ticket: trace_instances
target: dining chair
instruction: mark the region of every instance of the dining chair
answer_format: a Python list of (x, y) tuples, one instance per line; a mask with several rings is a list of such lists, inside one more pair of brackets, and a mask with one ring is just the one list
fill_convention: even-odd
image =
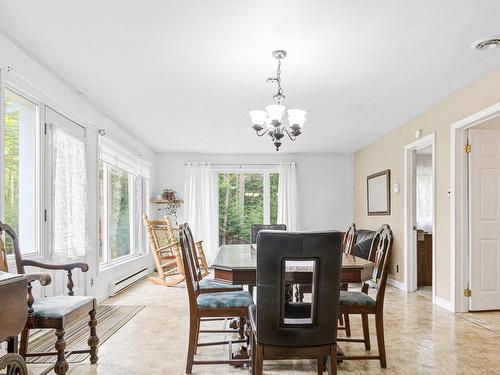
[[(331, 359), (327, 362), (330, 374), (337, 374), (337, 316), (339, 307), (340, 277), (342, 265), (342, 232), (309, 232), (305, 233), (289, 232), (261, 231), (257, 237), (257, 304), (249, 307), (249, 316), (251, 332), (252, 375), (259, 375), (263, 374), (263, 361), (271, 359), (317, 359), (318, 375), (323, 373), (325, 357)], [(305, 302), (290, 301), (287, 297), (286, 286), (299, 280), (311, 286), (311, 292)]]
[(236, 285), (221, 283), (216, 281), (210, 277), (205, 277), (204, 268), (200, 265), (200, 261), (197, 255), (196, 247), (196, 243), (193, 236), (189, 225), (184, 225), (184, 231), (186, 235), (186, 239), (190, 256), (193, 261), (194, 265), (195, 276), (199, 284), (200, 293), (212, 293), (230, 291), (240, 291), (244, 288), (240, 285)]
[(253, 302), (252, 296), (246, 291), (230, 291), (211, 293), (201, 293), (201, 292), (194, 259), (190, 248), (188, 231), (189, 225), (186, 223), (180, 225), (179, 232), (180, 249), (184, 260), (183, 264), (189, 303), (189, 332), (188, 349), (186, 365), (186, 373), (191, 374), (194, 365), (227, 364), (235, 364), (240, 365), (248, 362), (250, 360), (230, 358), (226, 360), (195, 360), (195, 355), (198, 347), (229, 344), (230, 349), (233, 343), (241, 343), (246, 341), (245, 339), (229, 340), (214, 342), (207, 342), (199, 343), (199, 333), (234, 333), (234, 331), (216, 330), (201, 330), (202, 318), (215, 318), (226, 317), (228, 318), (239, 317), (246, 320), (248, 317), (248, 308)]
[[(356, 234), (356, 227), (355, 223), (352, 223), (348, 230), (344, 233), (343, 240), (343, 252), (348, 255), (354, 255), (354, 249), (356, 242), (357, 235)], [(345, 330), (347, 337), (351, 337), (350, 320), (348, 315), (339, 315), (339, 324), (342, 325), (337, 328), (340, 330)], [(348, 290), (348, 283), (341, 283), (341, 290)]]
[[(67, 284), (68, 296), (43, 297), (35, 299), (32, 293), (32, 282), (36, 280), (43, 286), (50, 285), (51, 279), (49, 275), (41, 273), (27, 275), (28, 279), (27, 297), (28, 313), (26, 324), (21, 334), (19, 353), (23, 358), (29, 357), (52, 356), (55, 352), (28, 353), (28, 345), (29, 331), (33, 329), (39, 330), (44, 329), (54, 329), (56, 338), (55, 346), (57, 359), (53, 369), (56, 374), (61, 375), (66, 374), (69, 369), (66, 354), (65, 328), (69, 325), (85, 315), (89, 315), (89, 322), (90, 334), (87, 342), (90, 349), (70, 351), (74, 354), (90, 353), (90, 363), (94, 364), (98, 362), (97, 347), (99, 341), (96, 331), (97, 322), (96, 317), (96, 311), (97, 303), (95, 298), (90, 296), (74, 296), (72, 274), (75, 269), (79, 269), (83, 272), (87, 272), (89, 267), (86, 263), (74, 263), (60, 264), (44, 263), (30, 259), (23, 259), (20, 251), (18, 238), (16, 232), (8, 225), (0, 222), (0, 236), (4, 232), (9, 236), (12, 242), (16, 265), (18, 274), (26, 274), (25, 267), (29, 266), (49, 270), (63, 270), (67, 272), (68, 279)], [(5, 253), (5, 244), (0, 240), (0, 253)]]
[(258, 233), (262, 230), (277, 230), (286, 231), (287, 229), (286, 225), (284, 224), (252, 224), (251, 229), (251, 244), (255, 244), (256, 242), (257, 237)]
[(383, 312), (386, 286), (388, 276), (389, 264), (393, 243), (393, 235), (389, 225), (385, 224), (375, 233), (372, 247), (370, 251), (370, 259), (373, 259), (374, 265), (371, 282), (377, 290), (375, 299), (368, 295), (369, 288), (368, 283), (364, 284), (361, 291), (340, 291), (340, 313), (346, 315), (360, 314), (362, 318), (363, 339), (347, 338), (339, 338), (338, 341), (357, 342), (364, 342), (366, 350), (370, 350), (370, 341), (369, 332), (368, 315), (374, 315), (375, 319), (378, 348), (378, 355), (347, 356), (341, 357), (346, 360), (353, 359), (378, 359), (382, 368), (387, 368), (384, 333)]

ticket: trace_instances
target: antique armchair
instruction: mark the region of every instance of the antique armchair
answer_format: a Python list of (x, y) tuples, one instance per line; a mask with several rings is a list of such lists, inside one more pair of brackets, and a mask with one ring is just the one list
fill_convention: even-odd
[[(27, 274), (28, 281), (27, 296), (28, 315), (25, 326), (21, 334), (19, 353), (23, 358), (32, 357), (57, 355), (57, 360), (54, 366), (54, 372), (59, 375), (66, 374), (69, 368), (66, 355), (65, 327), (69, 324), (85, 315), (89, 315), (90, 335), (88, 341), (89, 349), (70, 351), (69, 354), (90, 353), (90, 361), (93, 365), (98, 362), (97, 347), (99, 340), (96, 333), (97, 322), (96, 317), (96, 301), (94, 297), (74, 296), (72, 274), (74, 269), (79, 269), (83, 272), (89, 271), (87, 263), (51, 264), (22, 258), (17, 235), (11, 227), (4, 223), (0, 222), (0, 236), (5, 232), (12, 240), (16, 266), (18, 274), (26, 274), (25, 267), (29, 266), (49, 270), (63, 270), (67, 272), (68, 278), (67, 284), (68, 296), (61, 296), (34, 298), (32, 292), (32, 282), (37, 279), (42, 286), (48, 285), (51, 280), (47, 274)], [(55, 345), (56, 352), (28, 353), (28, 345), (29, 333), (30, 329), (55, 329), (56, 340)], [(5, 254), (5, 244), (0, 240), (0, 253)]]
[[(263, 370), (263, 361), (270, 359), (317, 359), (318, 375), (323, 373), (325, 358), (329, 358), (328, 365), (329, 374), (337, 374), (337, 318), (339, 306), (340, 278), (342, 263), (342, 232), (270, 232), (264, 231), (257, 236), (257, 304), (249, 307), (249, 317), (251, 328), (252, 375), (261, 375)], [(306, 301), (290, 301), (286, 296), (286, 288), (289, 283), (304, 282), (310, 285), (311, 296)]]

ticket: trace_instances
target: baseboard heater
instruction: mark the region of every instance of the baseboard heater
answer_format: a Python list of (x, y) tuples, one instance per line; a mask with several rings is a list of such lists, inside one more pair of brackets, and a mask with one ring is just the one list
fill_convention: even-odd
[(149, 268), (145, 267), (128, 276), (120, 278), (116, 280), (109, 283), (109, 292), (110, 296), (114, 296), (124, 289), (128, 287), (142, 279), (146, 277), (148, 273), (148, 269)]

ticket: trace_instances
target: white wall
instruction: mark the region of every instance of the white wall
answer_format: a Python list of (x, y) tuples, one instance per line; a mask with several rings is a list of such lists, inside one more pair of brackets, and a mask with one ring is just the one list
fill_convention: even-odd
[[(109, 281), (127, 274), (141, 266), (152, 266), (152, 260), (150, 255), (139, 257), (130, 262), (98, 271), (97, 243), (98, 233), (97, 172), (97, 129), (102, 128), (106, 129), (107, 136), (118, 139), (153, 163), (153, 172), (156, 171), (157, 155), (116, 123), (88, 102), (84, 96), (79, 95), (64, 84), (35, 60), (0, 34), (0, 67), (4, 68), (8, 66), (13, 68), (13, 72), (3, 71), (4, 80), (6, 84), (12, 86), (33, 98), (43, 102), (86, 128), (87, 144), (88, 183), (89, 215), (89, 236), (88, 251), (85, 260), (90, 266), (89, 272), (84, 275), (75, 275), (75, 280), (83, 280), (76, 285), (80, 294), (84, 293), (102, 298), (106, 296)], [(154, 172), (151, 183), (152, 188), (156, 185)], [(104, 108), (106, 103), (100, 103)]]
[[(232, 163), (244, 164), (263, 163), (278, 163), (282, 161), (292, 161), (297, 163), (297, 172), (299, 196), (300, 222), (300, 230), (339, 229), (345, 230), (352, 221), (353, 213), (353, 175), (352, 156), (329, 153), (307, 154), (204, 154), (182, 153), (158, 154), (158, 182), (156, 194), (160, 194), (163, 188), (173, 188), (181, 198), (184, 193), (184, 166), (185, 162), (202, 161), (211, 162), (215, 164)], [(178, 219), (182, 220), (182, 209)]]

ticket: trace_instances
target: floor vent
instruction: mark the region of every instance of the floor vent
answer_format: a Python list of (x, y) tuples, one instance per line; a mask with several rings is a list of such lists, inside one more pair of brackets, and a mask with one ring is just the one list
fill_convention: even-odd
[(142, 279), (146, 277), (148, 273), (148, 268), (146, 267), (141, 269), (134, 273), (128, 276), (120, 278), (109, 283), (109, 295), (114, 296), (124, 289), (128, 287)]

